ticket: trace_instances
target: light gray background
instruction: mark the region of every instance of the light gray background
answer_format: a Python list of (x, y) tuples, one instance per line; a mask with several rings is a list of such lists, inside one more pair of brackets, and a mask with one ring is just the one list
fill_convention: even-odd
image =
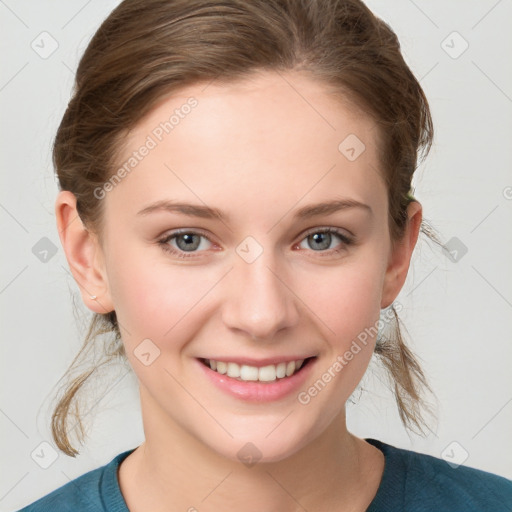
[[(398, 33), (406, 59), (429, 97), (436, 130), (435, 147), (415, 178), (416, 195), (424, 207), (424, 214), (442, 234), (444, 243), (455, 237), (468, 251), (456, 261), (426, 241), (420, 240), (406, 285), (398, 299), (404, 308), (401, 314), (410, 335), (410, 346), (419, 357), (439, 401), (438, 422), (426, 439), (405, 432), (393, 401), (377, 373), (368, 373), (362, 383), (365, 390), (357, 404), (348, 406), (349, 429), (360, 437), (374, 437), (394, 445), (454, 460), (464, 460), (464, 464), (512, 478), (512, 371), (512, 228), (512, 73), (510, 68), (512, 0), (414, 0), (370, 0), (367, 4)], [(142, 442), (143, 436), (135, 377), (121, 368), (114, 371), (88, 417), (92, 434), (76, 460), (60, 453), (51, 465), (52, 443), (49, 429), (50, 403), (56, 384), (80, 346), (82, 334), (73, 316), (72, 294), (80, 301), (59, 242), (53, 209), (57, 189), (50, 158), (51, 141), (69, 98), (77, 62), (94, 31), (118, 2), (113, 0), (68, 0), (42, 1), (0, 0), (2, 59), (0, 83), (2, 184), (0, 202), (3, 247), (0, 286), (2, 321), (2, 389), (0, 409), (2, 475), (0, 486), (0, 510), (7, 511), (21, 507)], [(58, 251), (45, 262), (36, 245), (45, 236), (54, 243)], [(52, 42), (45, 30), (59, 45), (48, 57)]]

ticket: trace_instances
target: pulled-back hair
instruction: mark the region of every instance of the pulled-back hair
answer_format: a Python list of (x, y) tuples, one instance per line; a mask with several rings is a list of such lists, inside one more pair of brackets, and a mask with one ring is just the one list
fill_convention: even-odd
[[(94, 191), (103, 186), (116, 171), (127, 135), (164, 97), (199, 82), (229, 83), (259, 71), (296, 72), (319, 82), (367, 114), (377, 126), (379, 145), (379, 170), (387, 186), (389, 230), (392, 242), (401, 240), (407, 224), (407, 207), (414, 199), (411, 194), (411, 181), (420, 159), (426, 156), (432, 143), (433, 129), (429, 107), (422, 88), (403, 59), (398, 39), (392, 29), (358, 0), (124, 0), (104, 21), (89, 43), (78, 65), (72, 97), (56, 134), (53, 149), (53, 160), (61, 190), (71, 191), (76, 197), (79, 216), (86, 227), (101, 236), (104, 202)], [(71, 457), (79, 453), (70, 443), (70, 420), (73, 415), (83, 440), (79, 395), (85, 382), (95, 376), (97, 369), (115, 359), (126, 360), (115, 311), (93, 316), (82, 347), (66, 372), (68, 380), (52, 414), (52, 435), (58, 447)], [(423, 390), (430, 389), (419, 363), (404, 342), (395, 309), (391, 306), (396, 318), (392, 335), (377, 340), (375, 352), (389, 373), (401, 420), (407, 429), (426, 425), (421, 413), (426, 406), (421, 396)], [(100, 349), (101, 358), (84, 368), (92, 349), (106, 335)], [(439, 240), (424, 221), (421, 230), (435, 241)]]

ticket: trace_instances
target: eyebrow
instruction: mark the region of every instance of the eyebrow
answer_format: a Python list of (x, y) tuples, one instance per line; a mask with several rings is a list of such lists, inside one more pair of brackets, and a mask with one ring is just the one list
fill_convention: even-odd
[[(230, 217), (219, 209), (211, 207), (167, 200), (161, 200), (147, 206), (136, 214), (144, 216), (154, 212), (165, 211), (207, 219), (219, 220), (223, 222), (229, 222)], [(351, 209), (355, 208), (363, 210), (372, 215), (372, 210), (370, 206), (356, 200), (350, 199), (339, 199), (305, 206), (301, 208), (295, 213), (294, 218), (298, 220), (308, 219), (320, 215), (328, 215), (343, 210)]]

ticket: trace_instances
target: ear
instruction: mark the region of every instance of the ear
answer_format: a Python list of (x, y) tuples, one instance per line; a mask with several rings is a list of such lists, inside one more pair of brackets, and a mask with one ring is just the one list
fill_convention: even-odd
[(384, 279), (381, 303), (382, 310), (390, 305), (398, 295), (404, 284), (406, 279), (412, 254), (417, 241), (422, 219), (422, 207), (419, 202), (414, 201), (409, 204), (407, 211), (408, 217), (407, 224), (402, 238), (396, 241), (392, 246)]
[[(56, 217), (60, 240), (64, 250), (72, 274), (79, 287), (85, 305), (91, 310), (97, 313), (105, 314), (114, 310), (109, 290), (102, 249), (96, 235), (85, 227), (77, 212), (76, 205), (76, 197), (69, 191), (60, 191), (56, 200), (55, 207)], [(95, 300), (90, 296), (96, 296)]]

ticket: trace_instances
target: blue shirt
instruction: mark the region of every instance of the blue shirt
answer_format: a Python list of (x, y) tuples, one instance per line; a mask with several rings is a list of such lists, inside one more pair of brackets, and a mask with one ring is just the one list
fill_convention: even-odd
[[(398, 448), (374, 439), (365, 440), (382, 451), (385, 457), (385, 465), (383, 475), (377, 492), (366, 512), (497, 512), (512, 511), (512, 480), (484, 471), (464, 466), (454, 468), (442, 459), (404, 449)], [(117, 455), (110, 463), (82, 475), (17, 512), (129, 512), (120, 490), (117, 474), (118, 466), (135, 448)]]

